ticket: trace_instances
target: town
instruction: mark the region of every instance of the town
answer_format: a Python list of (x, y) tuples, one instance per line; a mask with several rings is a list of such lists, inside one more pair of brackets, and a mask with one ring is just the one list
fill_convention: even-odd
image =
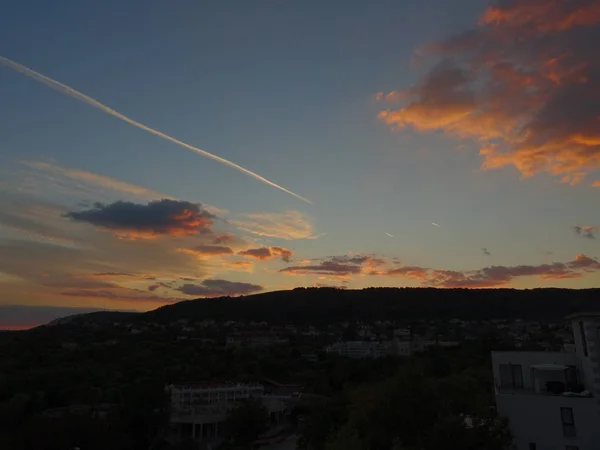
[[(577, 443), (582, 450), (597, 438), (593, 422), (596, 392), (594, 372), (600, 315), (574, 315), (567, 319), (333, 320), (320, 326), (250, 320), (182, 319), (168, 321), (102, 312), (58, 319), (27, 334), (0, 334), (6, 358), (0, 378), (5, 401), (0, 404), (0, 412), (25, 420), (33, 407), (37, 420), (54, 422), (90, 419), (82, 428), (95, 430), (99, 422), (110, 423), (116, 416), (128, 420), (123, 406), (129, 393), (123, 391), (142, 389), (139, 394), (153, 396), (129, 408), (146, 408), (136, 412), (155, 424), (156, 431), (142, 438), (150, 444), (164, 442), (164, 448), (227, 448), (228, 443), (251, 442), (254, 446), (267, 449), (321, 449), (318, 439), (337, 439), (314, 430), (320, 412), (329, 410), (346, 391), (387, 382), (399, 370), (448, 364), (463, 368), (440, 369), (448, 377), (465, 376), (460, 389), (481, 389), (482, 403), (459, 413), (468, 420), (508, 420), (505, 422), (494, 422), (494, 427), (507, 426), (507, 434), (519, 450), (554, 448), (544, 444), (553, 441), (562, 442), (563, 432), (546, 438), (542, 431), (552, 423), (564, 431), (565, 442)], [(78, 361), (77, 366), (65, 370), (104, 370), (105, 378), (69, 383), (56, 391), (61, 381), (48, 381), (66, 371), (56, 365)], [(22, 394), (25, 381), (6, 377), (7, 367), (22, 368), (28, 386), (34, 383), (46, 392)], [(35, 356), (40, 371), (26, 370), (26, 359)], [(556, 409), (546, 419), (534, 420), (543, 410)], [(467, 385), (476, 372), (480, 378), (478, 387)], [(110, 367), (94, 366), (110, 360)], [(37, 350), (32, 350), (30, 344), (36, 342)], [(415, 389), (420, 381), (410, 381)], [(490, 408), (497, 412), (487, 417)]]

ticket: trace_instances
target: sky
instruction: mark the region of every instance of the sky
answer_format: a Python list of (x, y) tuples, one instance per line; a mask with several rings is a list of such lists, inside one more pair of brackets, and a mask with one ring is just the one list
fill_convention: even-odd
[(422, 286), (446, 288), (588, 288), (600, 285), (600, 201), (600, 65), (595, 42), (600, 41), (600, 0), (473, 0), (339, 1), (293, 0), (206, 2), (145, 0), (92, 2), (23, 0), (7, 2), (0, 18), (0, 329), (25, 329), (61, 316), (100, 309), (141, 311), (192, 298), (242, 295), (305, 286), (331, 286), (354, 289), (370, 286)]

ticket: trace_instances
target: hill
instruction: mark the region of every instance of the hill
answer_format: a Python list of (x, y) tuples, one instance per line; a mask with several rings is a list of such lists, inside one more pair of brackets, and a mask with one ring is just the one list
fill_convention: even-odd
[(600, 289), (573, 290), (565, 289), (537, 289), (527, 290), (505, 289), (446, 289), (424, 288), (370, 288), (359, 290), (346, 290), (331, 288), (297, 288), (292, 290), (271, 292), (242, 297), (226, 297), (186, 301), (162, 307), (139, 316), (140, 320), (171, 321), (180, 319), (197, 320), (249, 320), (275, 322), (317, 323), (346, 320), (420, 319), (446, 319), (457, 318), (474, 320), (495, 318), (558, 319), (577, 311), (600, 310)]

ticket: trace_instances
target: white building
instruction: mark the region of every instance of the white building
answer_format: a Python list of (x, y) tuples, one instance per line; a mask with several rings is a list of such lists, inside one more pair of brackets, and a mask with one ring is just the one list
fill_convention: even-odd
[(336, 353), (340, 355), (352, 358), (379, 358), (387, 356), (396, 356), (397, 352), (392, 341), (347, 341), (343, 342), (337, 342), (325, 348), (326, 353)]
[(246, 347), (255, 348), (289, 344), (289, 339), (275, 335), (269, 334), (245, 332), (247, 333), (238, 333), (230, 334), (226, 339), (226, 345), (229, 347)]
[(454, 342), (415, 341), (403, 341), (396, 339), (391, 340), (375, 341), (354, 341), (338, 342), (328, 346), (324, 349), (328, 353), (336, 353), (340, 355), (352, 358), (378, 358), (390, 356), (409, 356), (413, 353), (423, 351), (430, 347), (437, 346), (445, 347), (458, 345)]
[(518, 450), (596, 450), (600, 448), (600, 313), (581, 313), (567, 317), (571, 324), (575, 340), (575, 352), (492, 352), (492, 359), (497, 409), (500, 416), (507, 418)]
[(166, 387), (171, 396), (171, 422), (178, 430), (180, 436), (188, 436), (198, 440), (207, 439), (213, 439), (219, 436), (219, 424), (226, 420), (229, 411), (237, 406), (242, 402), (250, 398), (260, 398), (263, 404), (267, 408), (272, 423), (278, 423), (289, 408), (289, 403), (283, 396), (265, 395), (263, 385), (258, 383), (202, 382), (204, 383), (181, 385), (170, 385)]

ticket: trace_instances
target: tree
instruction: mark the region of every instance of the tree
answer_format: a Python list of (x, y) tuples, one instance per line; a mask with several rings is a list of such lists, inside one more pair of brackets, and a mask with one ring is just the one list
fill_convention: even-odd
[(251, 448), (254, 441), (267, 429), (267, 425), (269, 418), (268, 411), (259, 399), (254, 398), (250, 398), (231, 410), (224, 424), (227, 435), (234, 444), (246, 448)]
[(392, 448), (396, 450), (451, 450), (459, 448), (463, 450), (506, 450), (511, 448), (512, 438), (505, 421), (500, 419), (491, 411), (487, 385), (480, 385), (475, 378), (461, 372), (442, 377), (435, 376), (437, 371), (428, 361), (422, 360), (417, 363), (403, 366), (396, 375), (380, 382), (363, 384), (350, 392), (346, 415), (341, 422), (330, 419), (320, 424), (313, 423), (304, 429), (301, 441), (302, 447), (311, 450), (336, 450), (341, 449), (364, 450), (380, 450)]

